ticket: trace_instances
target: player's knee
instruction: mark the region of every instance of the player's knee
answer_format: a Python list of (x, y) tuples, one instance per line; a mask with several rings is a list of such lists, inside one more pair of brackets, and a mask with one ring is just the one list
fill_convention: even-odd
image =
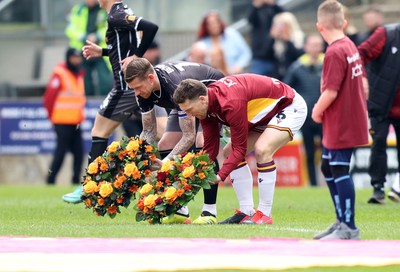
[(158, 149), (161, 150), (169, 150), (173, 148), (173, 145), (170, 143), (171, 142), (165, 139), (167, 138), (163, 137), (159, 140), (158, 145)]
[(256, 144), (254, 148), (254, 154), (256, 158), (257, 162), (268, 162), (272, 161), (273, 157), (273, 150), (269, 147), (271, 146), (262, 145), (258, 145)]
[(329, 164), (329, 160), (325, 159), (322, 159), (321, 164), (321, 171), (325, 178), (326, 177), (332, 177), (331, 169)]
[(338, 178), (349, 174), (349, 166), (345, 165), (333, 165), (335, 166), (331, 166), (332, 172), (334, 178)]

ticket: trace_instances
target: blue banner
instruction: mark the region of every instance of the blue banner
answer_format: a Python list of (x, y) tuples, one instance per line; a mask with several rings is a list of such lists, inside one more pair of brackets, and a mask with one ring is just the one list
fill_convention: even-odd
[[(56, 145), (56, 134), (54, 133), (52, 125), (47, 116), (47, 112), (43, 105), (41, 100), (26, 100), (24, 101), (0, 101), (0, 155), (7, 155), (52, 153)], [(86, 120), (81, 125), (82, 135), (84, 142), (85, 152), (88, 153), (91, 145), (91, 130), (93, 126), (95, 117), (102, 100), (88, 100), (85, 109)]]

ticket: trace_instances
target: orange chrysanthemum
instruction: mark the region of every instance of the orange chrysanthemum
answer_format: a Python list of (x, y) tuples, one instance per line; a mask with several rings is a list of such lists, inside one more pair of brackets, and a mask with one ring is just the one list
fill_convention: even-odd
[(111, 205), (113, 206), (110, 206), (107, 208), (107, 212), (111, 215), (116, 213), (117, 211), (117, 206)]

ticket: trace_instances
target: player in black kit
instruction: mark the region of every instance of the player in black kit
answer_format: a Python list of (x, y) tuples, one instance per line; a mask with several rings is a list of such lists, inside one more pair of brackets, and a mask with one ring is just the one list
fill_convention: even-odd
[[(171, 110), (168, 119), (166, 129), (158, 144), (160, 154), (164, 161), (168, 159), (173, 159), (173, 156), (186, 152), (191, 149), (196, 142), (196, 149), (200, 150), (203, 145), (202, 131), (198, 131), (196, 140), (196, 124), (194, 116), (189, 116), (174, 103), (172, 98), (175, 90), (178, 85), (182, 80), (191, 78), (199, 80), (207, 85), (216, 81), (225, 76), (221, 72), (209, 66), (197, 63), (176, 61), (165, 62), (153, 67), (149, 61), (143, 58), (136, 58), (129, 63), (124, 71), (126, 81), (136, 94), (138, 105), (142, 112), (142, 116), (143, 130), (140, 136), (151, 143), (155, 143), (156, 135), (156, 122), (154, 108), (155, 105)], [(204, 190), (204, 203), (202, 212), (200, 217), (193, 221), (194, 224), (216, 224), (216, 201), (218, 185), (212, 185), (210, 190)], [(187, 207), (183, 207), (177, 214), (163, 219), (162, 223), (190, 223), (189, 213)]]
[[(100, 7), (106, 10), (108, 14), (107, 20), (108, 26), (106, 37), (107, 48), (103, 48), (89, 41), (82, 49), (84, 57), (88, 59), (97, 57), (108, 56), (112, 66), (114, 81), (114, 86), (103, 102), (96, 116), (92, 132), (92, 144), (89, 156), (89, 164), (106, 150), (108, 143), (108, 139), (115, 129), (136, 110), (138, 106), (135, 102), (135, 94), (127, 85), (123, 77), (123, 71), (128, 63), (133, 59), (138, 57), (142, 57), (151, 43), (158, 30), (158, 26), (140, 17), (135, 16), (131, 9), (124, 5), (122, 1), (112, 0), (99, 0)], [(63, 200), (69, 203), (81, 203), (82, 185), (72, 193), (67, 194), (63, 196)]]

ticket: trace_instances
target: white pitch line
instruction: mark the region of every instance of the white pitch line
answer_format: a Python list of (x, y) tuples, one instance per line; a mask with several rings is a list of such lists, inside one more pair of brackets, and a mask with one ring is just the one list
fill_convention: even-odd
[(313, 232), (311, 233), (317, 232), (317, 230), (306, 229), (302, 228), (298, 228), (282, 227), (276, 227), (268, 226), (268, 229), (271, 229), (281, 231), (286, 231), (303, 232), (309, 233)]

